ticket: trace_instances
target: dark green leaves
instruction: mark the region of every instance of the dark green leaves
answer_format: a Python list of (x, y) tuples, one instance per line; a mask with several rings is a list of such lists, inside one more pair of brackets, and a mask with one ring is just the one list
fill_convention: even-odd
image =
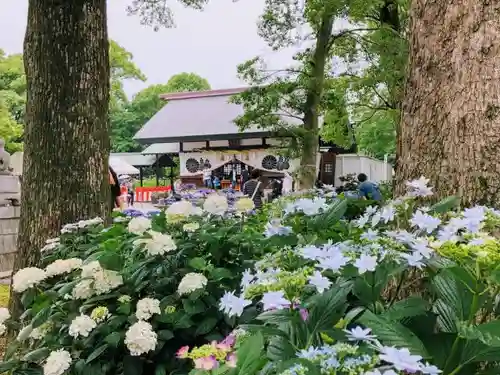
[(401, 324), (387, 319), (381, 316), (378, 316), (369, 311), (365, 311), (359, 320), (363, 325), (370, 328), (380, 341), (389, 346), (393, 346), (401, 348), (406, 347), (414, 354), (418, 354), (424, 357), (428, 357), (427, 351), (423, 344), (418, 337), (411, 332), (412, 331)]

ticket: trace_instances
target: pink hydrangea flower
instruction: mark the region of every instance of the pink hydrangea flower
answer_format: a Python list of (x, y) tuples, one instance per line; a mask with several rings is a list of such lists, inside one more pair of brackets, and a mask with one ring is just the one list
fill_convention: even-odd
[(176, 354), (177, 358), (187, 358), (187, 357), (189, 350), (189, 346), (183, 346), (178, 350)]
[(209, 356), (197, 359), (194, 360), (195, 366), (196, 369), (207, 370), (211, 370), (216, 368), (220, 365), (219, 364), (215, 357), (212, 355), (213, 356)]

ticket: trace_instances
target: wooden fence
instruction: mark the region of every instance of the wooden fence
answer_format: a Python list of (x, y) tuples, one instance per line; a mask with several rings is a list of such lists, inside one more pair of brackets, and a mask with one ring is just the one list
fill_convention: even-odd
[(17, 250), (16, 245), (18, 231), (20, 211), (20, 207), (4, 206), (0, 206), (0, 279), (10, 277), (11, 271), (13, 267), (15, 256)]

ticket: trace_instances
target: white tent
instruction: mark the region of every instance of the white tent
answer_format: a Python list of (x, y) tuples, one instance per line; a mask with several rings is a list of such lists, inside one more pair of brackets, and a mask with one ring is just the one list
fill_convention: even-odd
[(139, 169), (138, 169), (119, 158), (115, 156), (110, 156), (109, 161), (110, 165), (117, 174), (118, 175), (126, 174), (129, 175), (136, 175), (140, 174), (140, 173)]

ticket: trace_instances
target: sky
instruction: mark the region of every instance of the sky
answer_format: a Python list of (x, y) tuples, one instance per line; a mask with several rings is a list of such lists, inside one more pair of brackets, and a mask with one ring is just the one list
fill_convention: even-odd
[[(166, 83), (171, 76), (183, 72), (194, 72), (207, 79), (213, 89), (241, 87), (245, 85), (237, 78), (236, 71), (237, 65), (258, 55), (264, 57), (270, 68), (278, 69), (290, 64), (293, 51), (289, 50), (278, 52), (271, 51), (257, 34), (256, 23), (264, 5), (264, 0), (240, 0), (236, 2), (229, 0), (213, 0), (202, 12), (184, 8), (172, 0), (176, 26), (172, 29), (163, 29), (157, 32), (150, 27), (141, 25), (138, 17), (127, 15), (126, 8), (132, 0), (109, 0), (108, 5), (108, 22), (109, 36), (133, 54), (134, 61), (148, 78), (146, 83), (129, 81), (124, 85), (129, 96), (151, 84)], [(27, 18), (28, 0), (2, 0), (0, 16), (0, 48), (9, 54), (22, 52), (22, 47)]]

